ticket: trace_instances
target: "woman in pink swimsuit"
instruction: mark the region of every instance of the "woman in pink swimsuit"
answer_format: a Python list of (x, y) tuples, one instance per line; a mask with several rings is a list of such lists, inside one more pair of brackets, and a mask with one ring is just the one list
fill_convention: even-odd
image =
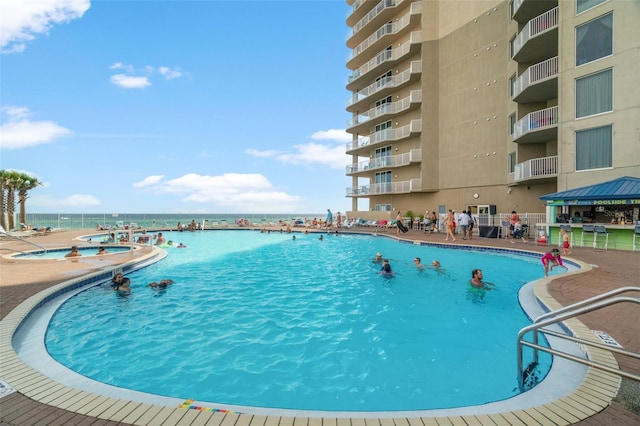
[(559, 249), (555, 248), (548, 252), (542, 256), (541, 261), (544, 267), (545, 276), (549, 276), (548, 275), (549, 270), (553, 270), (554, 267), (559, 266), (564, 267), (562, 259), (560, 253)]

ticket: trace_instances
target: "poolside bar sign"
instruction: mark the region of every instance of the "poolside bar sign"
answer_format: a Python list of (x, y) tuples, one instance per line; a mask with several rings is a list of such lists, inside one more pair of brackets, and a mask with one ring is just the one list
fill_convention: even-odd
[(640, 197), (635, 199), (606, 199), (584, 200), (548, 200), (547, 205), (551, 206), (574, 205), (590, 205), (601, 206), (624, 205), (640, 205)]

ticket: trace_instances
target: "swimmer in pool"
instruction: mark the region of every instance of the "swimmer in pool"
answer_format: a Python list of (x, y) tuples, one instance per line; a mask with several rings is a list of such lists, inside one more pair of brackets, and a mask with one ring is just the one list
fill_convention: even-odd
[(79, 250), (78, 246), (72, 246), (71, 249), (71, 251), (65, 255), (66, 258), (73, 257), (79, 257), (83, 255), (79, 252)]
[(424, 265), (421, 263), (421, 259), (419, 257), (415, 257), (413, 261), (415, 266), (419, 269), (422, 270), (424, 269)]
[(382, 262), (382, 265), (380, 271), (383, 274), (391, 274), (393, 273), (388, 259), (384, 259)]
[(165, 288), (173, 284), (174, 282), (173, 280), (169, 279), (163, 279), (158, 282), (152, 282), (147, 285), (148, 287), (155, 288)]
[(130, 279), (128, 278), (123, 278), (122, 282), (121, 282), (115, 290), (119, 296), (128, 296), (131, 292), (130, 283)]
[(495, 287), (495, 284), (489, 282), (483, 281), (483, 275), (482, 270), (478, 269), (474, 269), (472, 272), (472, 279), (468, 282), (473, 288), (487, 290), (494, 290), (489, 286)]
[(373, 258), (373, 263), (377, 264), (381, 264), (383, 260), (382, 255), (379, 251), (378, 253), (376, 253), (374, 260)]
[(115, 290), (126, 280), (129, 281), (129, 278), (124, 277), (122, 273), (116, 273), (112, 278), (110, 286)]

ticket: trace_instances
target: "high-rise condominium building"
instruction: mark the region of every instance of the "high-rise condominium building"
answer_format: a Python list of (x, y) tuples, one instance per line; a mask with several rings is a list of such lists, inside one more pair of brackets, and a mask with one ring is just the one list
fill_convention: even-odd
[(354, 136), (345, 149), (351, 160), (345, 173), (353, 180), (345, 194), (352, 199), (352, 211), (415, 211), (457, 209), (496, 206), (497, 212), (546, 212), (540, 196), (626, 176), (640, 177), (640, 1), (636, 0), (346, 0), (351, 8), (347, 18), (349, 55), (347, 89), (352, 92), (345, 109), (352, 115), (346, 130)]

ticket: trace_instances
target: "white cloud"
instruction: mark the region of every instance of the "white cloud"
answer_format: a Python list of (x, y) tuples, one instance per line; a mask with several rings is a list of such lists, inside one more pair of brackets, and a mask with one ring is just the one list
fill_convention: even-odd
[(274, 157), (281, 153), (280, 151), (272, 150), (263, 150), (251, 149), (247, 149), (246, 148), (245, 153), (259, 158), (269, 158)]
[[(300, 197), (288, 194), (274, 188), (267, 178), (259, 174), (247, 174), (231, 173), (215, 176), (201, 175), (190, 173), (174, 179), (164, 180), (160, 179), (156, 176), (150, 176), (140, 181), (148, 184), (143, 186), (146, 191), (157, 194), (169, 194), (182, 196), (181, 201), (202, 204), (211, 204), (222, 207), (230, 211), (251, 213), (256, 212), (267, 213), (271, 212), (294, 211), (301, 209)], [(138, 183), (133, 185), (142, 188)]]
[(163, 180), (164, 176), (162, 175), (155, 175), (153, 176), (149, 176), (142, 180), (142, 181), (134, 183), (133, 186), (136, 188), (142, 188), (150, 186), (157, 184)]
[(169, 67), (163, 66), (156, 68), (147, 64), (141, 68), (137, 69), (132, 65), (125, 64), (122, 62), (115, 62), (108, 68), (112, 70), (120, 70), (124, 73), (115, 74), (111, 76), (111, 82), (115, 85), (129, 89), (135, 89), (144, 88), (152, 85), (151, 78), (156, 72), (162, 76), (167, 80), (172, 80), (178, 78), (183, 77), (184, 73), (177, 68), (171, 70)]
[(128, 89), (133, 88), (138, 89), (147, 87), (151, 85), (147, 77), (131, 76), (123, 74), (118, 74), (111, 76), (111, 82), (116, 85)]
[(334, 146), (312, 143), (308, 143), (294, 146), (297, 152), (277, 155), (276, 158), (282, 162), (287, 164), (304, 165), (311, 165), (315, 164), (324, 165), (336, 170), (344, 168), (348, 159), (345, 153), (344, 145)]
[(115, 63), (109, 67), (109, 69), (124, 70), (127, 72), (131, 73), (135, 70), (134, 69), (131, 65), (124, 64), (121, 62), (117, 62)]
[(331, 129), (324, 131), (318, 131), (312, 134), (311, 138), (315, 140), (334, 140), (334, 141), (346, 143), (351, 141), (353, 137), (352, 135), (348, 133), (343, 129)]
[(41, 195), (35, 194), (29, 197), (29, 206), (37, 208), (41, 207), (49, 209), (50, 208), (84, 208), (88, 207), (99, 206), (102, 204), (100, 200), (94, 196), (85, 194), (76, 194), (60, 199), (53, 198), (49, 195)]
[(66, 23), (79, 18), (90, 8), (90, 0), (54, 0), (40, 1), (18, 0), (1, 0), (2, 13), (0, 17), (0, 53), (15, 53), (24, 51), (28, 42), (35, 40), (37, 36), (48, 34), (52, 27), (57, 24)]
[(32, 121), (29, 119), (30, 113), (29, 109), (25, 107), (7, 106), (2, 107), (3, 123), (0, 127), (0, 149), (16, 149), (29, 147), (51, 142), (58, 138), (71, 134), (70, 130), (59, 125), (52, 121)]
[(332, 129), (325, 131), (319, 131), (312, 134), (311, 138), (317, 140), (329, 140), (337, 142), (340, 145), (332, 144), (326, 144), (311, 142), (294, 146), (292, 152), (285, 152), (273, 150), (268, 150), (246, 149), (244, 153), (260, 158), (274, 158), (286, 164), (303, 165), (313, 165), (315, 164), (327, 166), (332, 169), (340, 170), (344, 168), (348, 160), (345, 153), (345, 148), (344, 141), (351, 141), (351, 136), (343, 130)]
[(180, 70), (176, 69), (172, 70), (167, 67), (160, 67), (158, 71), (162, 75), (168, 80), (178, 78), (182, 76), (182, 72)]

